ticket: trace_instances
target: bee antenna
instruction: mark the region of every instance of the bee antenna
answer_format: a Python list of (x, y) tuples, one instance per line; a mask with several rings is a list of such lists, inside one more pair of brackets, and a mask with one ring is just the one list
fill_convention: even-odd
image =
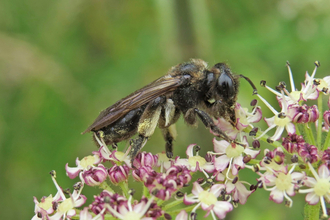
[(252, 88), (254, 89), (253, 94), (254, 95), (258, 93), (257, 90), (257, 89), (253, 82), (247, 77), (241, 74), (240, 73), (239, 77), (243, 78), (247, 81), (248, 81)]

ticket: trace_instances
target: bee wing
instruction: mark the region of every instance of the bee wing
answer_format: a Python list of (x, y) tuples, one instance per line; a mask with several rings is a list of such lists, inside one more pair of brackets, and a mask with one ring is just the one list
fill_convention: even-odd
[(82, 134), (86, 133), (93, 130), (98, 130), (113, 123), (125, 115), (130, 111), (139, 107), (145, 104), (162, 95), (164, 95), (173, 91), (182, 84), (184, 80), (182, 80), (180, 76), (174, 77), (167, 75), (149, 84), (117, 102), (113, 105), (102, 111), (91, 126), (88, 127)]

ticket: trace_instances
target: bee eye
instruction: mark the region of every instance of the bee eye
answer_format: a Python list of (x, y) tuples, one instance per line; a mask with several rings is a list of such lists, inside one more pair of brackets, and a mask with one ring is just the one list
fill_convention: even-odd
[(232, 79), (228, 74), (224, 73), (222, 73), (218, 79), (217, 89), (220, 96), (221, 96), (224, 98), (230, 98), (234, 96), (235, 92), (234, 90), (235, 90), (234, 84)]

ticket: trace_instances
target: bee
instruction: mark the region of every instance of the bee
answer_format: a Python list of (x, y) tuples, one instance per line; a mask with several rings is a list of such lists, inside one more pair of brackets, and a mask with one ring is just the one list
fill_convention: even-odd
[[(218, 118), (223, 117), (233, 125), (237, 124), (234, 110), (238, 92), (239, 84), (239, 78), (244, 78), (249, 82), (256, 93), (256, 88), (250, 79), (242, 75), (234, 75), (225, 63), (217, 63), (210, 69), (207, 68), (207, 63), (200, 59), (192, 59), (188, 62), (179, 64), (171, 68), (166, 75), (154, 81), (117, 102), (101, 112), (94, 122), (82, 133), (93, 131), (98, 138), (103, 139), (106, 145), (111, 145), (117, 148), (117, 143), (126, 140), (130, 139), (131, 148), (130, 154), (132, 163), (136, 156), (146, 143), (148, 139), (154, 132), (157, 125), (161, 130), (166, 143), (165, 147), (167, 158), (173, 158), (173, 142), (176, 136), (175, 124), (182, 113), (185, 122), (190, 125), (196, 125), (198, 116), (207, 129), (211, 129), (214, 134), (230, 142), (234, 142), (228, 136), (215, 125), (214, 120)], [(136, 138), (129, 139), (136, 134), (138, 134)]]

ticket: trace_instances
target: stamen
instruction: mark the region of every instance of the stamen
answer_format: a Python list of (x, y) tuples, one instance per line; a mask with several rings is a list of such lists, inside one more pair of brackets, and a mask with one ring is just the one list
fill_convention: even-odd
[(291, 88), (292, 92), (295, 91), (296, 91), (294, 83), (293, 75), (291, 69), (290, 64), (287, 60), (286, 65), (288, 69), (290, 81)]
[(258, 94), (257, 95), (264, 103), (273, 113), (275, 115), (279, 114), (278, 113), (264, 98)]
[(288, 207), (292, 207), (293, 202), (291, 198), (284, 192), (284, 196), (288, 201), (287, 207), (288, 205)]
[(257, 140), (261, 138), (263, 136), (269, 131), (275, 127), (277, 126), (274, 124), (273, 125), (269, 127), (258, 137), (255, 139)]
[(320, 199), (322, 209), (323, 213), (323, 217), (328, 217), (327, 213), (326, 204), (325, 206), (324, 196), (321, 196)]
[(315, 170), (309, 162), (308, 161), (308, 165), (310, 170), (314, 176), (317, 181), (320, 179), (318, 175)]
[(116, 217), (120, 219), (124, 219), (124, 216), (119, 213), (108, 204), (106, 202), (105, 207), (109, 210), (110, 210), (112, 214)]
[(282, 110), (280, 111), (284, 112), (285, 112), (285, 111), (287, 108), (287, 101), (286, 103), (285, 98), (283, 90), (281, 91), (282, 99)]
[(56, 188), (60, 194), (61, 197), (64, 201), (66, 198), (60, 186), (58, 185), (56, 180), (54, 176), (52, 175), (51, 177)]

